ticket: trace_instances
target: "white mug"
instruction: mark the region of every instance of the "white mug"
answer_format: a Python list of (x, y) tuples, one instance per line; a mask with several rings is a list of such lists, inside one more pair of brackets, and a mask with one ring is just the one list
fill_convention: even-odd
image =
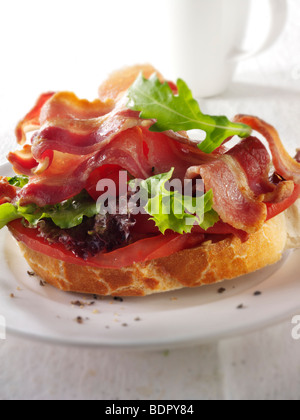
[[(268, 0), (270, 4), (271, 22), (269, 33), (266, 39), (252, 51), (241, 51), (241, 49), (247, 28), (251, 0), (166, 0), (168, 16), (168, 34), (165, 51), (168, 58), (164, 71), (173, 81), (179, 77), (185, 80), (192, 90), (195, 97), (207, 97), (219, 94), (226, 90), (234, 74), (237, 65), (240, 60), (253, 56), (269, 48), (277, 39), (284, 29), (287, 15), (287, 0)], [(262, 2), (267, 0), (257, 0)]]

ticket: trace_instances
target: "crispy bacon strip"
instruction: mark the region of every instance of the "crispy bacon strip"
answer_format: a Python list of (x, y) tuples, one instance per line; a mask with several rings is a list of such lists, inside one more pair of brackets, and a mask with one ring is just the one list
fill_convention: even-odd
[(246, 173), (249, 185), (255, 195), (259, 196), (259, 195), (274, 191), (275, 185), (269, 181), (269, 176), (271, 160), (269, 154), (263, 144), (255, 137), (250, 137), (244, 141), (242, 141), (230, 150), (230, 156), (236, 159), (236, 160)]
[(209, 162), (197, 167), (192, 167), (187, 171), (186, 178), (193, 178), (197, 176), (202, 176), (205, 184), (206, 190), (212, 189), (214, 196), (214, 208), (220, 216), (223, 222), (227, 223), (237, 229), (252, 233), (261, 228), (266, 220), (267, 214), (267, 209), (266, 202), (274, 203), (278, 203), (290, 197), (294, 191), (294, 181), (284, 181), (276, 184), (269, 181), (269, 174), (271, 161), (268, 153), (264, 145), (256, 137), (250, 137), (243, 140), (236, 146), (224, 154), (216, 157), (214, 161)]
[(229, 224), (239, 230), (243, 230), (249, 233), (255, 232), (263, 226), (267, 216), (267, 209), (265, 204), (255, 199), (254, 195), (249, 186), (246, 177), (235, 165), (234, 159), (228, 155), (224, 155), (213, 162), (199, 166), (190, 168), (187, 172), (186, 177), (191, 179), (200, 175), (204, 181), (205, 186), (207, 191), (211, 189), (214, 195), (214, 208), (218, 213), (222, 221)]
[(277, 203), (282, 201), (291, 196), (294, 190), (294, 181), (284, 181), (277, 184), (274, 183), (268, 178), (271, 170), (271, 161), (270, 156), (266, 148), (258, 138), (254, 137), (250, 137), (243, 140), (237, 145), (226, 153), (235, 159), (236, 163), (240, 166), (241, 171), (245, 172), (249, 186), (259, 201)]
[(113, 110), (115, 106), (115, 102), (113, 100), (109, 100), (102, 102), (99, 98), (91, 102), (85, 99), (79, 99), (73, 92), (58, 92), (47, 101), (41, 109), (39, 118), (41, 127), (44, 124), (51, 124), (51, 122), (58, 119), (77, 120), (85, 120), (97, 118), (106, 114), (107, 114)]
[(77, 118), (96, 118), (109, 112), (114, 108), (114, 101), (111, 99), (103, 102), (98, 99), (92, 102), (85, 100), (79, 100), (75, 94), (70, 92), (49, 92), (41, 95), (32, 109), (18, 124), (15, 131), (18, 143), (22, 145), (26, 142), (26, 133), (39, 129), (43, 124), (55, 118), (61, 117), (74, 119)]
[(174, 177), (183, 180), (186, 172), (189, 167), (196, 164), (201, 164), (209, 162), (215, 159), (213, 156), (205, 154), (192, 144), (175, 141), (173, 134), (171, 137), (166, 133), (154, 133), (145, 128), (142, 128), (144, 141), (147, 146), (147, 156), (150, 164), (153, 169), (152, 175), (168, 172), (173, 167), (175, 168), (174, 173)]
[(9, 184), (6, 177), (0, 177), (0, 205), (11, 202), (16, 196), (18, 188)]
[[(121, 100), (112, 111), (107, 114), (101, 114), (96, 118), (80, 119), (76, 118), (72, 118), (68, 115), (50, 119), (32, 138), (32, 152), (35, 159), (39, 161), (47, 150), (51, 150), (76, 155), (88, 155), (106, 147), (115, 136), (128, 129), (144, 124), (142, 120), (138, 118), (137, 114), (129, 112), (124, 106), (124, 100)], [(59, 112), (62, 106), (60, 103)], [(152, 125), (150, 121), (148, 125)]]
[(140, 179), (150, 177), (152, 169), (145, 157), (143, 153), (143, 137), (140, 129), (136, 127), (119, 134), (115, 138), (108, 146), (93, 154), (80, 156), (55, 152), (52, 164), (42, 173), (31, 178), (29, 183), (21, 190), (18, 196), (20, 200), (21, 204), (34, 203), (41, 207), (48, 204), (55, 204), (71, 197), (79, 193), (85, 186), (90, 174), (99, 167), (105, 164), (113, 164), (118, 165)]
[(9, 153), (7, 158), (13, 166), (14, 171), (18, 174), (24, 174), (22, 175), (32, 176), (34, 175), (34, 171), (38, 166), (39, 164), (32, 154), (31, 145), (27, 144), (23, 146), (23, 149), (12, 152)]
[(19, 122), (16, 128), (15, 132), (18, 143), (22, 146), (26, 141), (26, 133), (38, 129), (40, 126), (40, 114), (42, 108), (45, 104), (56, 92), (48, 92), (50, 93), (45, 93), (40, 96), (32, 110), (24, 117), (24, 119)]
[(273, 163), (276, 170), (284, 179), (293, 181), (297, 184), (300, 184), (300, 163), (298, 162), (290, 156), (284, 147), (281, 141), (278, 133), (275, 128), (270, 125), (257, 117), (246, 115), (237, 115), (234, 119), (234, 121), (246, 124), (250, 126), (255, 130), (264, 136), (269, 144), (270, 149), (273, 159)]

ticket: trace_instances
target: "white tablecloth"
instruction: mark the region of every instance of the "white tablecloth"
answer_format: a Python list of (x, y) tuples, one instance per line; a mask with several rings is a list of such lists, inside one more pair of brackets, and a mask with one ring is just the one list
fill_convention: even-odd
[[(291, 318), (282, 323), (247, 335), (195, 347), (163, 352), (147, 351), (122, 351), (65, 347), (36, 342), (8, 335), (5, 341), (0, 341), (0, 399), (207, 399), (300, 399), (300, 342), (291, 338)], [(300, 8), (298, 0), (289, 0), (290, 11), (287, 27), (279, 42), (269, 52), (241, 64), (229, 91), (220, 97), (202, 101), (202, 106), (209, 112), (218, 113), (225, 109), (229, 117), (236, 112), (257, 114), (276, 125), (292, 153), (292, 144), (299, 144), (300, 108)], [(13, 56), (9, 55), (9, 48), (3, 44), (0, 49), (2, 59), (0, 72), (3, 76), (0, 82), (0, 163), (4, 163), (6, 154), (14, 145), (13, 126), (29, 107), (29, 95), (36, 96), (37, 90), (47, 90), (46, 81), (42, 76), (44, 67), (48, 63), (39, 61), (39, 54), (32, 39), (23, 31), (19, 36), (22, 49), (27, 45), (28, 63), (18, 58), (18, 44), (14, 42)], [(23, 72), (36, 71), (37, 65), (41, 76), (32, 87), (26, 85)], [(49, 54), (49, 60), (54, 59), (56, 53), (54, 48)], [(17, 16), (18, 24), (28, 16)], [(38, 24), (37, 31), (42, 31), (44, 25)], [(0, 12), (0, 21), (5, 18), (5, 13)], [(1, 43), (5, 43), (5, 36), (1, 33)], [(42, 32), (37, 32), (35, 37), (42, 37)], [(46, 19), (45, 26), (51, 24)]]

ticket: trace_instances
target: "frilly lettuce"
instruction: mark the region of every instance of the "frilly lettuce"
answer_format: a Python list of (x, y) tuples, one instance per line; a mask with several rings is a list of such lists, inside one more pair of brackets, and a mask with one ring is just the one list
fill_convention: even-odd
[(199, 197), (184, 196), (177, 191), (170, 191), (166, 189), (166, 183), (171, 180), (174, 171), (174, 167), (167, 173), (157, 175), (140, 182), (139, 187), (145, 191), (148, 196), (148, 202), (144, 208), (147, 213), (152, 216), (150, 220), (153, 220), (162, 234), (169, 229), (181, 234), (186, 233), (190, 233), (194, 225), (198, 225), (205, 230), (217, 223), (219, 219), (218, 214), (213, 209), (213, 194), (211, 190)]
[[(146, 197), (144, 209), (151, 217), (162, 234), (169, 229), (181, 234), (191, 232), (194, 225), (198, 225), (205, 230), (214, 225), (219, 220), (219, 216), (213, 209), (213, 194), (211, 190), (199, 197), (184, 195), (175, 190), (167, 190), (166, 183), (171, 180), (174, 172), (174, 167), (169, 172), (151, 177), (145, 180), (140, 181), (139, 188), (144, 191)], [(18, 219), (26, 220), (30, 226), (35, 227), (43, 219), (49, 219), (61, 229), (69, 229), (80, 225), (85, 217), (91, 218), (98, 214), (101, 208), (89, 195), (84, 189), (80, 194), (71, 199), (65, 201), (51, 206), (50, 205), (40, 208), (34, 204), (22, 206), (18, 203), (7, 203), (0, 205), (0, 230), (11, 221)], [(7, 179), (11, 184), (20, 187), (24, 186), (28, 182), (28, 178), (20, 176)]]
[(24, 219), (32, 226), (36, 226), (41, 219), (51, 219), (56, 225), (62, 229), (68, 229), (77, 226), (81, 224), (84, 216), (89, 217), (95, 216), (98, 212), (97, 205), (84, 190), (82, 193), (73, 198), (52, 206), (47, 206), (40, 208), (33, 204), (22, 206), (18, 204), (7, 203), (0, 205), (0, 229), (2, 228), (10, 222), (17, 219)]

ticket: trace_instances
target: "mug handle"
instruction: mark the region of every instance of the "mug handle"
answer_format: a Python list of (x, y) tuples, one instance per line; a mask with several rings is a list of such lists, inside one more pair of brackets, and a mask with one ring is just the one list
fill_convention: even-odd
[(263, 52), (271, 47), (277, 40), (284, 30), (287, 19), (288, 13), (288, 7), (287, 0), (269, 0), (270, 11), (271, 15), (271, 23), (269, 32), (267, 37), (261, 45), (249, 51), (237, 50), (233, 51), (228, 58), (233, 61), (238, 61), (250, 58)]

